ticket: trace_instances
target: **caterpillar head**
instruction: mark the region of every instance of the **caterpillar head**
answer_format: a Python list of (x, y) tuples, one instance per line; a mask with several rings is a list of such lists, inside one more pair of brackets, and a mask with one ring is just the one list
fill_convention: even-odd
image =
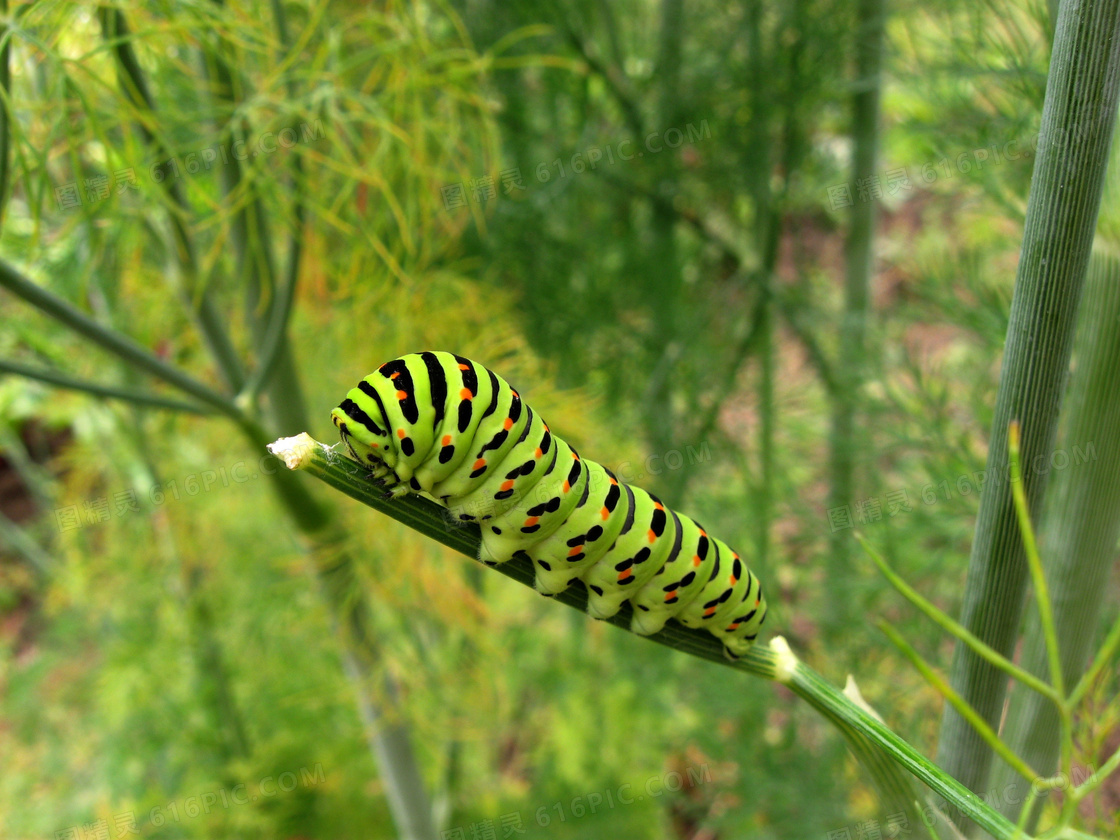
[(348, 398), (332, 411), (332, 421), (339, 430), (341, 439), (354, 459), (366, 464), (376, 465), (384, 463), (391, 467), (396, 459), (389, 430), (382, 428), (351, 399)]

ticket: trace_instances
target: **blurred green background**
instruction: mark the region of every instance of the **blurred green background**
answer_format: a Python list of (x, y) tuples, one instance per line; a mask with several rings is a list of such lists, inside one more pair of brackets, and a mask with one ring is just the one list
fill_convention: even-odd
[[(693, 0), (254, 3), (162, 0), (144, 6), (6, 2), (3, 256), (96, 321), (220, 394), (249, 393), (238, 405), (256, 424), (104, 398), (11, 375), (0, 380), (0, 836), (7, 838), (388, 838), (408, 835), (391, 814), (390, 763), (415, 764), (438, 837), (828, 838), (912, 836), (885, 812), (834, 730), (784, 689), (665, 649), (550, 603), (299, 475), (288, 495), (262, 442), (303, 431), (333, 442), (329, 411), (360, 378), (387, 359), (419, 349), (450, 349), (499, 371), (574, 446), (695, 516), (738, 549), (765, 582), (772, 611), (766, 627), (836, 683), (850, 673), (893, 729), (932, 755), (942, 702), (873, 626), (883, 616), (944, 671), (953, 645), (884, 583), (852, 537), (861, 529), (911, 584), (953, 616), (958, 613), (981, 485), (1053, 31), (1046, 3), (713, 2)], [(0, 358), (106, 386), (184, 399), (10, 294), (0, 293)], [(1079, 725), (1078, 762), (1097, 767), (1120, 741), (1115, 667), (1108, 669)], [(1117, 837), (1120, 787), (1112, 783), (1085, 810), (1086, 830)], [(1093, 441), (1070, 440), (1061, 468), (1075, 471), (1098, 456)], [(332, 518), (329, 541), (298, 515), (310, 499)], [(1119, 606), (1114, 564), (1099, 624)], [(333, 594), (327, 569), (339, 557), (346, 584)], [(353, 613), (367, 635), (345, 632)]]

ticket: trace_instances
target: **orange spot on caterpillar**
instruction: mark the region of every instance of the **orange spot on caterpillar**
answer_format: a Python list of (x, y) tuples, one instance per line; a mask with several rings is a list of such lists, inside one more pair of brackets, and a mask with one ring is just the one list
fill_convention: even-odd
[(542, 451), (539, 447), (535, 450), (534, 457), (535, 458), (539, 459), (543, 455)]
[(465, 371), (469, 369), (469, 366), (465, 364), (460, 363), (458, 366), (460, 370), (461, 370)]
[(709, 617), (715, 613), (716, 609), (715, 607), (710, 607), (704, 610), (704, 618)]
[(503, 428), (507, 431), (511, 429), (513, 424), (513, 420), (507, 417), (503, 424)]
[(656, 535), (652, 529), (648, 529), (648, 541), (652, 543), (656, 540)]
[(570, 486), (569, 481), (565, 480), (562, 487), (563, 492), (566, 493), (570, 492)]
[(626, 569), (618, 574), (618, 581), (622, 581), (627, 579), (631, 577), (633, 573), (631, 569)]
[(486, 466), (486, 458), (480, 458), (473, 464), (472, 471), (476, 471)]
[(442, 446), (449, 446), (452, 440), (452, 436), (448, 435), (445, 435), (442, 440)]
[(664, 511), (665, 509), (663, 505), (659, 502), (655, 502), (655, 508), (658, 510)]
[(699, 567), (701, 565), (702, 561), (698, 554), (693, 556), (692, 562), (695, 567)]
[(518, 392), (515, 390), (511, 389), (511, 393), (513, 394), (514, 398), (520, 399)]
[(407, 399), (408, 395), (405, 391), (401, 390), (396, 391), (396, 398), (400, 401)]
[(406, 437), (406, 433), (404, 429), (398, 429), (397, 432), (399, 438), (403, 439)]
[(739, 626), (739, 622), (736, 622), (727, 627), (726, 630), (729, 632), (734, 631)]
[(400, 372), (399, 371), (391, 374), (389, 378), (392, 380), (394, 380), (400, 376)]
[(513, 480), (508, 480), (502, 483), (500, 488), (502, 492), (512, 489), (514, 482)]
[(676, 596), (676, 590), (673, 590), (666, 593), (665, 598), (666, 602), (673, 600)]
[(469, 389), (463, 388), (460, 392), (460, 398), (466, 400), (472, 400), (474, 395)]
[(373, 448), (379, 448), (379, 443), (375, 442), (373, 442), (372, 445)]
[(528, 517), (525, 521), (523, 527), (530, 527), (537, 524), (539, 521), (540, 517), (536, 516)]
[(567, 556), (574, 556), (583, 552), (583, 546), (576, 546), (571, 548)]
[(609, 480), (612, 485), (617, 485), (618, 483), (616, 479), (612, 477)]
[(737, 578), (733, 575), (729, 577), (729, 582), (730, 586), (734, 586), (737, 582)]
[(579, 461), (579, 455), (573, 452), (572, 455), (573, 460)]
[(602, 519), (607, 520), (610, 514), (609, 510), (605, 507), (602, 507), (600, 513)]
[(708, 536), (705, 530), (701, 528), (700, 531), (700, 533), (702, 537), (706, 537)]

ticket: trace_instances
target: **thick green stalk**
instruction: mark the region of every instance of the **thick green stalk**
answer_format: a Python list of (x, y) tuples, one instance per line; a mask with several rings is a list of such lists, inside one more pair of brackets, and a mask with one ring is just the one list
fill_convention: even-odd
[[(769, 646), (757, 645), (745, 656), (735, 661), (728, 660), (719, 641), (706, 631), (690, 629), (671, 621), (662, 631), (646, 638), (678, 651), (757, 676), (782, 682), (840, 728), (860, 761), (875, 761), (880, 769), (868, 768), (875, 780), (893, 787), (892, 801), (906, 797), (904, 786), (898, 785), (898, 775), (880, 773), (883, 757), (905, 770), (1001, 840), (1011, 840), (1015, 835), (1015, 827), (884, 725), (873, 713), (828, 683), (793, 655), (781, 637), (776, 637)], [(368, 480), (366, 469), (306, 434), (273, 442), (268, 448), (291, 469), (305, 471), (352, 498), (475, 560), (479, 554), (480, 536), (478, 525), (449, 521), (446, 509), (416, 495), (388, 500), (380, 486)], [(518, 557), (494, 570), (531, 588), (535, 577), (530, 561)], [(585, 612), (588, 594), (582, 586), (573, 586), (551, 599)], [(607, 623), (628, 630), (633, 610), (628, 603)]]
[[(1027, 580), (1027, 568), (1008, 480), (1007, 428), (1013, 419), (1022, 426), (1023, 483), (1032, 514), (1036, 514), (1048, 474), (1032, 467), (1050, 458), (1062, 387), (1069, 362), (1075, 318), (1093, 238), (1120, 89), (1120, 0), (1106, 0), (1093, 4), (1069, 1), (1060, 8), (1021, 253), (991, 436), (984, 489), (970, 561), (961, 624), (1005, 657), (1011, 652), (1019, 628)], [(939, 745), (939, 763), (974, 792), (983, 791), (987, 782), (993, 752), (954, 709), (945, 708)], [(997, 726), (1006, 691), (1007, 677), (958, 642), (951, 671), (951, 685), (991, 726)]]
[[(830, 486), (829, 509), (851, 506), (855, 499), (855, 467), (861, 436), (856, 423), (860, 388), (864, 375), (870, 283), (873, 271), (873, 251), (876, 202), (871, 194), (859, 195), (860, 188), (867, 190), (876, 173), (886, 9), (884, 0), (860, 0), (856, 5), (857, 23), (855, 32), (856, 74), (855, 92), (852, 101), (852, 128), (853, 150), (851, 176), (856, 189), (849, 215), (849, 228), (845, 245), (845, 301), (840, 330), (840, 352), (834, 370), (841, 386), (832, 394), (834, 400), (829, 460)], [(853, 600), (848, 596), (852, 553), (851, 541), (841, 528), (831, 532), (829, 551), (829, 625), (836, 630), (846, 626)]]
[[(1065, 410), (1070, 418), (1059, 451), (1071, 460), (1060, 460), (1046, 500), (1041, 529), (1041, 548), (1052, 603), (1064, 685), (1073, 687), (1087, 666), (1097, 632), (1110, 569), (1120, 535), (1120, 392), (1116, 378), (1120, 362), (1120, 258), (1097, 250), (1091, 258), (1074, 357), (1075, 364)], [(1053, 704), (1017, 686), (1012, 693), (1004, 728), (1007, 745), (1046, 777), (1058, 771), (1058, 713)], [(1048, 672), (1046, 648), (1038, 613), (1029, 613), (1020, 663), (1026, 670), (1043, 678)], [(1001, 810), (1009, 819), (1015, 819), (1028, 784), (1012, 777), (1003, 763), (994, 768), (992, 789), (1016, 791), (1001, 800)], [(1028, 827), (1033, 827), (1039, 813), (1037, 808)]]

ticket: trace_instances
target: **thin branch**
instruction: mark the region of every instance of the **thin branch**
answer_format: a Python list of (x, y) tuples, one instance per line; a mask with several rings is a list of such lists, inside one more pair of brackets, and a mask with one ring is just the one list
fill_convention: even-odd
[(1051, 679), (1055, 692), (1060, 696), (1064, 694), (1064, 690), (1060, 651), (1054, 622), (1052, 601), (1039, 555), (1037, 543), (1022, 482), (1020, 459), (1020, 429), (1018, 421), (1013, 421), (1008, 431), (1008, 439), (1012, 478), (1011, 487), (1022, 538), (1034, 589), (1049, 661)]
[[(244, 390), (247, 397), (254, 402), (261, 391), (269, 381), (286, 346), (286, 332), (290, 319), (297, 287), (302, 251), (303, 226), (305, 215), (303, 196), (303, 172), (301, 155), (296, 154), (291, 157), (291, 191), (293, 195), (293, 208), (294, 228), (289, 240), (288, 259), (283, 282), (278, 290), (274, 290), (268, 321), (259, 349), (257, 369), (252, 373)], [(272, 0), (272, 8), (279, 42), (282, 48), (288, 49), (289, 41), (286, 19), (281, 0)], [(294, 82), (289, 78), (287, 85), (289, 97), (294, 100), (296, 91)]]
[(704, 239), (720, 248), (725, 256), (733, 260), (736, 266), (750, 266), (753, 260), (749, 258), (742, 246), (732, 238), (716, 229), (710, 220), (691, 210), (678, 206), (667, 198), (648, 188), (612, 174), (601, 168), (598, 173), (607, 183), (623, 191), (649, 200), (657, 209), (674, 215), (697, 231)]
[(193, 403), (188, 403), (164, 397), (157, 394), (95, 383), (75, 378), (57, 371), (27, 366), (17, 362), (0, 359), (0, 373), (14, 374), (60, 387), (65, 389), (85, 392), (96, 396), (123, 400), (134, 404), (194, 414), (207, 415), (215, 413), (213, 409)]
[(1031, 781), (1039, 778), (1039, 774), (1028, 766), (1001, 741), (998, 735), (960, 695), (950, 687), (947, 681), (929, 666), (909, 643), (887, 622), (881, 620), (876, 624), (902, 654), (906, 656), (927, 682), (971, 724), (989, 746), (1026, 780)]
[[(195, 317), (206, 344), (228, 386), (236, 392), (243, 386), (244, 376), (239, 358), (207, 288), (198, 289), (200, 274), (196, 253), (184, 220), (189, 214), (190, 209), (179, 179), (165, 177), (161, 183), (173, 206), (169, 215), (174, 239), (175, 255), (190, 281), (184, 304)], [(155, 119), (155, 103), (132, 46), (129, 28), (123, 13), (119, 9), (103, 6), (98, 11), (104, 37), (111, 45), (117, 63), (120, 85), (129, 101), (143, 118)], [(169, 149), (142, 120), (138, 119), (136, 124), (146, 144), (152, 148), (158, 161), (172, 157)], [(197, 309), (191, 296), (197, 296)]]
[(43, 578), (49, 576), (53, 563), (53, 559), (25, 529), (4, 514), (0, 511), (0, 535), (6, 545), (22, 556), (39, 576)]
[(615, 69), (590, 54), (582, 38), (571, 25), (568, 17), (565, 17), (564, 26), (568, 40), (591, 70), (602, 78), (622, 111), (625, 120), (631, 131), (638, 137), (644, 134), (644, 120), (636, 102), (625, 88), (620, 69)]
[(784, 317), (785, 322), (791, 331), (804, 347), (810, 362), (816, 370), (827, 392), (831, 395), (835, 395), (840, 387), (834, 372), (834, 367), (824, 350), (811, 331), (807, 329), (800, 323), (797, 315), (786, 296), (776, 293), (775, 300), (780, 311)]
[(0, 285), (33, 306), (137, 368), (162, 380), (213, 408), (218, 412), (240, 422), (244, 421), (244, 415), (234, 403), (200, 382), (154, 356), (132, 339), (107, 327), (80, 310), (72, 304), (33, 282), (5, 261), (0, 260)]
[(1078, 682), (1069, 698), (1070, 707), (1077, 706), (1091, 688), (1102, 671), (1111, 661), (1114, 655), (1120, 647), (1120, 617), (1118, 617), (1101, 647), (1098, 651), (1091, 665)]
[(856, 538), (887, 579), (906, 599), (944, 630), (964, 643), (978, 655), (1013, 678), (1059, 705), (1063, 703), (1061, 696), (1053, 687), (1043, 682), (1033, 674), (1023, 669), (988, 646), (918, 593), (889, 566), (884, 559), (871, 545), (862, 534), (857, 533)]
[[(0, 226), (2, 224), (8, 203), (7, 198), (11, 174), (10, 167), (11, 123), (12, 109), (10, 109), (11, 97), (10, 55), (12, 33), (7, 23), (0, 24), (0, 92), (0, 156)], [(0, 0), (0, 18), (7, 18), (9, 11), (8, 0)]]
[(695, 440), (705, 441), (715, 428), (720, 412), (728, 396), (734, 392), (733, 386), (743, 364), (753, 351), (756, 343), (759, 339), (767, 314), (766, 309), (767, 297), (765, 289), (755, 304), (750, 325), (734, 350), (729, 364), (719, 385), (714, 391), (717, 397), (708, 408), (698, 427), (698, 432), (693, 436)]

